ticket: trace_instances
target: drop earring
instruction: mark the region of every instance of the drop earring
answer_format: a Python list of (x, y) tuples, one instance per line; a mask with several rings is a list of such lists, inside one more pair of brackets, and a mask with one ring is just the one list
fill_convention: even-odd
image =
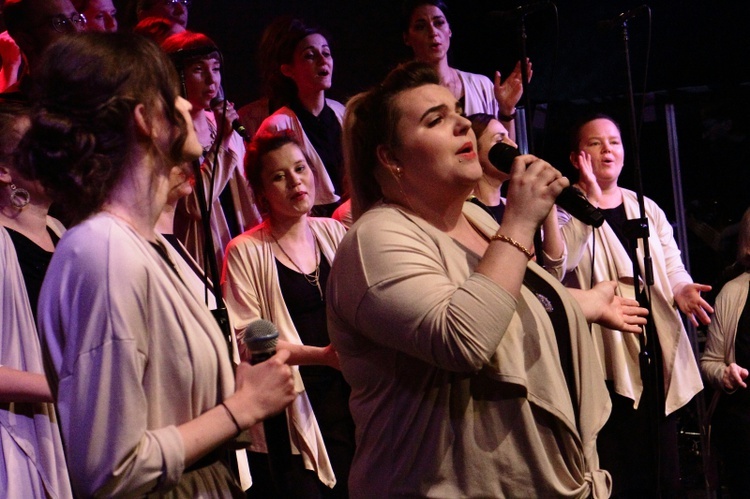
[(12, 182), (9, 187), (11, 191), (10, 196), (10, 201), (12, 205), (16, 208), (20, 210), (29, 204), (30, 200), (30, 193), (25, 189), (16, 187)]
[(395, 175), (399, 180), (403, 175), (403, 169), (400, 167), (396, 167), (395, 170)]

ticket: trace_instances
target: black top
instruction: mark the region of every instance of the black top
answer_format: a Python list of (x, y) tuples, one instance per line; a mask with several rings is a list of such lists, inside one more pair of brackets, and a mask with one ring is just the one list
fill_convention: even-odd
[(499, 224), (501, 224), (504, 213), (505, 207), (504, 203), (501, 202), (498, 206), (488, 206), (479, 200), (476, 196), (473, 196), (468, 200), (472, 203), (477, 205), (484, 209), (487, 213), (491, 215), (495, 221)]
[(296, 113), (305, 133), (321, 159), (335, 188), (335, 192), (340, 195), (343, 191), (343, 156), (341, 146), (341, 125), (333, 110), (326, 103), (320, 114), (316, 116), (303, 107), (300, 101), (296, 100), (288, 106)]
[[(37, 306), (42, 283), (53, 254), (43, 249), (29, 239), (24, 235), (7, 227), (6, 228), (14, 245), (28, 295), (28, 298), (35, 321), (37, 316)], [(50, 228), (46, 228), (55, 246), (59, 241), (59, 237)]]
[[(276, 260), (281, 292), (293, 322), (303, 344), (322, 347), (330, 344), (327, 327), (325, 300), (321, 299), (320, 293), (317, 287), (310, 284), (303, 274), (284, 265)], [(325, 296), (326, 284), (330, 270), (330, 264), (321, 254), (319, 280), (323, 296)]]
[(620, 204), (619, 206), (609, 209), (600, 209), (605, 219), (610, 226), (629, 255), (631, 254), (631, 245), (624, 232), (624, 227), (625, 223), (628, 219), (625, 210), (624, 204)]
[[(545, 308), (552, 324), (559, 353), (561, 366), (568, 388), (571, 401), (577, 400), (577, 394), (573, 364), (572, 346), (567, 314), (562, 300), (553, 287), (540, 276), (527, 269), (524, 276), (523, 283), (537, 298)], [(577, 416), (578, 416), (578, 403), (571, 403)]]

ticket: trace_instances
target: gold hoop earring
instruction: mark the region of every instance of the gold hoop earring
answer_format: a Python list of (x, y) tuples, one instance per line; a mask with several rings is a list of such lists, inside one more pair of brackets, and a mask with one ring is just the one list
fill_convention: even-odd
[(9, 186), (11, 190), (10, 197), (10, 201), (12, 205), (16, 208), (20, 210), (22, 209), (30, 203), (30, 199), (31, 197), (29, 191), (25, 189), (16, 187), (14, 183)]

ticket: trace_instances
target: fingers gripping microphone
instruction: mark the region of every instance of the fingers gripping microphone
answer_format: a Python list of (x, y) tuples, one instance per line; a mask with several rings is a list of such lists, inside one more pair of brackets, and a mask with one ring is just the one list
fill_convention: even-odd
[[(281, 413), (265, 419), (263, 423), (272, 477), (279, 493), (284, 493), (290, 485), (290, 481), (292, 467), (291, 458), (292, 454), (287, 421), (286, 412), (282, 411)], [(249, 324), (244, 333), (244, 344), (250, 352), (250, 364), (255, 365), (265, 361), (275, 355), (278, 338), (278, 332), (274, 324), (266, 320), (258, 319)]]
[[(231, 125), (233, 130), (238, 133), (243, 140), (247, 142), (251, 141), (252, 138), (249, 135), (246, 129), (242, 124), (239, 119), (234, 119)], [(216, 109), (219, 107), (223, 108), (224, 100), (224, 96), (223, 89), (220, 88), (217, 96), (213, 98), (210, 102), (211, 109)]]
[[(582, 222), (588, 225), (598, 227), (602, 225), (604, 221), (604, 217), (601, 211), (592, 205), (584, 196), (579, 189), (569, 186), (564, 189), (558, 196), (556, 200), (557, 205)], [(492, 146), (488, 153), (489, 161), (499, 170), (505, 173), (509, 173), (514, 159), (521, 154), (516, 148), (502, 142), (499, 142)]]

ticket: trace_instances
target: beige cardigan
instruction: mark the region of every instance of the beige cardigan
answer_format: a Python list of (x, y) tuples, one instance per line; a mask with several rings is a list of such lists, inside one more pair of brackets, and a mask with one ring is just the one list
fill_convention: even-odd
[[(223, 274), (223, 288), (231, 320), (241, 344), (247, 326), (256, 319), (268, 320), (276, 325), (281, 339), (296, 344), (302, 344), (285, 303), (280, 288), (268, 220), (262, 224), (232, 240), (227, 249)], [(336, 480), (322, 438), (321, 434), (297, 367), (293, 371), (299, 395), (287, 410), (287, 419), (290, 424), (290, 434), (293, 447), (301, 454), (306, 467), (316, 472), (320, 480), (329, 487), (334, 487)], [(319, 243), (323, 255), (329, 262), (333, 262), (336, 249), (346, 230), (338, 221), (325, 218), (308, 218), (309, 224)], [(252, 440), (251, 450), (258, 452), (267, 452), (262, 426), (258, 425), (251, 430)]]
[[(679, 284), (693, 282), (684, 268), (671, 226), (664, 213), (652, 200), (645, 198), (645, 209), (650, 228), (649, 246), (653, 263), (654, 284), (651, 288), (651, 311), (663, 355), (665, 394), (665, 414), (669, 414), (688, 403), (703, 387), (696, 359), (675, 303), (672, 290)], [(631, 260), (611, 227), (606, 223), (596, 230), (595, 257), (593, 272), (591, 267), (592, 253), (592, 228), (571, 217), (561, 226), (568, 252), (567, 269), (574, 269), (581, 289), (590, 288), (592, 272), (594, 283), (633, 275)], [(643, 390), (639, 361), (640, 346), (638, 335), (611, 330), (593, 323), (592, 332), (606, 379), (613, 380), (616, 393), (633, 400), (637, 409)], [(627, 219), (639, 218), (636, 193), (621, 188)], [(619, 294), (634, 298), (632, 287), (619, 286)], [(638, 248), (639, 263), (643, 261), (642, 247)]]
[[(386, 497), (608, 497), (610, 489), (609, 474), (599, 468), (595, 437), (610, 413), (609, 397), (594, 356), (594, 349), (580, 308), (560, 284), (532, 261), (528, 268), (543, 278), (562, 298), (569, 321), (577, 399), (572, 401), (563, 375), (552, 325), (539, 300), (524, 286), (518, 302), (496, 283), (473, 271), (480, 258), (425, 221), (392, 205), (377, 205), (362, 216), (340, 244), (328, 285), (329, 333), (339, 353), (342, 370), (352, 389), (350, 405), (356, 426), (357, 449), (350, 476), (350, 492), (353, 498)], [(488, 237), (496, 233), (497, 223), (479, 207), (467, 202), (463, 213)]]
[[(49, 403), (26, 404), (22, 403), (2, 403), (0, 407), (0, 450), (2, 454), (0, 470), (0, 490), (4, 497), (48, 497), (58, 499), (72, 498), (71, 484), (68, 475), (57, 418), (53, 404)], [(0, 322), (2, 329), (0, 336), (0, 366), (44, 375), (42, 351), (27, 292), (13, 243), (5, 229), (0, 226)], [(60, 236), (64, 230), (58, 220), (48, 218), (48, 225)]]

